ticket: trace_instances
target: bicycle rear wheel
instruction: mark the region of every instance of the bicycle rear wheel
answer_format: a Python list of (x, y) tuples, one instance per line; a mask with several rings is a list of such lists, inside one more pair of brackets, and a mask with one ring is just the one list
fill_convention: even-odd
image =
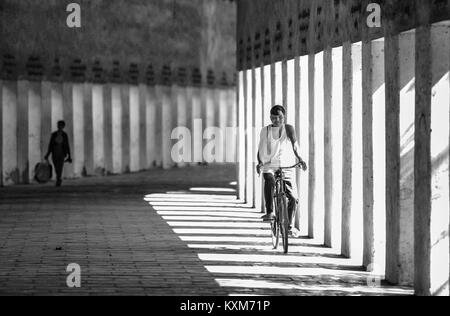
[(280, 196), (278, 203), (279, 207), (280, 221), (280, 231), (282, 239), (284, 254), (288, 253), (288, 247), (289, 241), (288, 243), (289, 235), (289, 222), (287, 204), (286, 197), (282, 196), (281, 198)]
[(277, 249), (279, 244), (280, 231), (279, 226), (280, 228), (279, 222), (279, 218), (277, 208), (277, 203), (275, 202), (274, 208), (276, 216), (274, 220), (271, 221), (271, 233), (273, 249)]

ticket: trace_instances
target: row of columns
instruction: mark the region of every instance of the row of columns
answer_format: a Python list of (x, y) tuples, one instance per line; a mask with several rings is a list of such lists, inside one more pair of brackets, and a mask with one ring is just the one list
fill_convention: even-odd
[[(47, 151), (51, 133), (56, 129), (57, 121), (65, 119), (74, 163), (65, 167), (65, 177), (70, 178), (92, 175), (118, 174), (149, 169), (153, 167), (169, 168), (177, 165), (182, 166), (190, 163), (203, 161), (203, 130), (209, 127), (236, 127), (236, 97), (234, 88), (166, 86), (150, 86), (144, 85), (38, 82), (21, 80), (17, 81), (0, 81), (1, 101), (0, 122), (1, 132), (0, 155), (1, 185), (33, 182), (34, 166), (42, 160)], [(195, 122), (200, 125), (200, 141), (195, 140), (192, 149), (186, 148), (200, 157), (185, 162), (172, 156), (172, 147), (179, 139), (171, 134), (176, 127), (186, 127), (192, 134)], [(227, 150), (234, 150), (235, 144), (227, 144)]]
[(263, 209), (261, 189), (262, 185), (255, 172), (257, 144), (261, 127), (270, 124), (269, 111), (274, 104), (281, 104), (287, 107), (287, 122), (296, 128), (302, 158), (309, 163), (308, 173), (298, 172), (300, 204), (296, 222), (301, 231), (330, 247), (341, 249), (342, 256), (354, 258), (369, 270), (384, 271), (387, 281), (397, 284), (414, 285), (418, 294), (448, 294), (449, 260), (449, 186), (450, 88), (449, 84), (450, 58), (450, 23), (440, 23), (422, 29), (389, 36), (381, 39), (356, 43), (345, 42), (342, 47), (328, 48), (323, 52), (242, 71), (239, 75), (239, 160), (238, 171), (240, 197), (253, 206)]

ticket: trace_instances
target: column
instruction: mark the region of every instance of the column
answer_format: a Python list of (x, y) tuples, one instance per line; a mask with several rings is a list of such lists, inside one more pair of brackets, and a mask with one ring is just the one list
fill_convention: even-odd
[(415, 158), (416, 165), (415, 174), (414, 220), (415, 258), (415, 275), (414, 286), (416, 295), (448, 295), (449, 263), (449, 243), (448, 239), (449, 215), (449, 138), (449, 113), (450, 109), (449, 80), (450, 63), (449, 44), (450, 36), (448, 24), (437, 24), (435, 25), (418, 27), (416, 35), (416, 75)]
[(356, 260), (355, 263), (362, 264), (363, 246), (363, 139), (362, 108), (362, 42), (352, 44), (352, 68), (353, 72), (352, 93), (352, 147), (353, 151), (352, 158), (352, 184), (351, 188), (352, 192), (351, 217), (351, 237), (354, 242), (351, 250), (352, 258)]
[(363, 266), (370, 271), (384, 271), (385, 248), (384, 235), (383, 233), (385, 225), (385, 185), (386, 181), (385, 128), (385, 117), (384, 40), (380, 39), (375, 41), (367, 41), (363, 42), (362, 50), (363, 100), (363, 161), (364, 183), (363, 182), (364, 227)]
[(155, 86), (146, 86), (145, 96), (146, 106), (146, 121), (146, 147), (145, 145), (147, 156), (147, 168), (151, 168), (156, 166), (157, 162), (156, 153), (158, 150), (156, 143), (156, 122), (158, 121), (156, 108), (157, 106), (156, 99)]
[(325, 228), (324, 226), (325, 220), (325, 214), (324, 209), (325, 205), (324, 192), (325, 194), (324, 167), (324, 118), (324, 53), (320, 51), (315, 57), (314, 84), (314, 112), (314, 154), (315, 175), (316, 177), (314, 191), (314, 214), (313, 237), (320, 241), (323, 241)]
[(331, 222), (332, 228), (332, 246), (337, 249), (341, 249), (341, 235), (342, 231), (341, 227), (342, 217), (342, 178), (343, 172), (342, 168), (343, 140), (343, 58), (343, 51), (341, 46), (337, 48), (333, 48), (331, 52), (332, 64), (332, 83), (331, 122), (331, 141), (332, 147), (331, 151), (332, 159), (332, 164), (331, 168), (332, 176), (332, 187), (333, 193), (331, 201), (331, 207), (333, 211), (333, 214)]
[(316, 197), (317, 197), (316, 190), (316, 172), (315, 151), (316, 147), (315, 140), (315, 55), (311, 53), (308, 57), (308, 74), (309, 114), (308, 120), (309, 132), (308, 131), (309, 139), (309, 155), (308, 162), (309, 166), (308, 197), (308, 235), (311, 239), (315, 237), (315, 221)]
[(309, 155), (309, 115), (310, 117), (309, 98), (310, 93), (309, 84), (309, 56), (302, 56), (299, 58), (298, 81), (296, 84), (297, 90), (299, 94), (297, 117), (299, 117), (298, 139), (300, 147), (300, 155), (304, 161), (308, 164), (308, 171), (304, 172), (300, 171), (300, 178), (298, 182), (299, 188), (299, 196), (300, 228), (302, 234), (308, 234), (309, 228), (309, 174), (310, 170)]
[(105, 168), (105, 132), (104, 91), (104, 86), (101, 84), (94, 84), (92, 87), (92, 99), (93, 139), (93, 170), (95, 175), (101, 176), (106, 175)]
[(139, 166), (139, 170), (145, 170), (149, 169), (148, 161), (147, 156), (147, 139), (146, 108), (146, 104), (147, 86), (144, 84), (139, 84), (139, 124), (138, 122), (139, 128)]
[(430, 250), (431, 295), (449, 296), (449, 222), (450, 197), (449, 186), (449, 139), (442, 135), (450, 135), (449, 119), (450, 107), (450, 83), (449, 79), (450, 71), (450, 25), (447, 23), (433, 24), (431, 30), (431, 77), (432, 81), (431, 100), (431, 138), (430, 142), (431, 166), (431, 204)]
[(273, 89), (272, 91), (272, 95), (273, 101), (272, 106), (279, 105), (286, 107), (286, 104), (283, 103), (283, 72), (282, 68), (283, 68), (282, 62), (276, 62), (273, 69), (274, 73), (272, 85)]
[(351, 43), (345, 42), (343, 46), (343, 130), (343, 148), (342, 181), (342, 206), (341, 247), (341, 254), (349, 259), (351, 255), (351, 228), (352, 178), (352, 144), (353, 146), (352, 137), (352, 85), (353, 81), (352, 58), (352, 54)]
[(162, 86), (162, 97), (161, 101), (162, 105), (162, 113), (161, 120), (162, 124), (161, 143), (162, 161), (162, 165), (164, 169), (168, 169), (172, 167), (171, 150), (171, 135), (172, 117), (173, 105), (172, 98), (171, 87), (167, 86)]
[(17, 90), (18, 88), (18, 93), (17, 97), (18, 101), (17, 108), (17, 137), (17, 157), (13, 160), (17, 161), (18, 174), (19, 178), (18, 179), (19, 183), (29, 183), (29, 122), (29, 81), (23, 80), (19, 80)]
[(323, 60), (324, 66), (324, 83), (323, 87), (324, 97), (324, 196), (325, 218), (324, 245), (331, 248), (333, 244), (332, 235), (332, 228), (333, 211), (334, 211), (332, 203), (333, 199), (333, 155), (332, 157), (333, 149), (333, 144), (331, 141), (331, 134), (334, 132), (332, 128), (332, 69), (332, 53), (331, 48), (327, 48), (324, 52)]
[(237, 155), (238, 161), (238, 199), (245, 202), (246, 172), (246, 163), (245, 159), (246, 155), (245, 128), (245, 90), (245, 86), (244, 79), (246, 75), (246, 71), (240, 71), (238, 81), (238, 118), (238, 138), (237, 136), (238, 147)]
[(47, 153), (50, 138), (53, 130), (52, 119), (52, 83), (48, 81), (43, 81), (41, 85), (42, 104), (41, 113), (41, 140), (40, 144), (42, 157)]
[[(184, 87), (179, 86), (175, 91), (176, 91), (176, 95), (177, 103), (176, 101), (177, 108), (176, 113), (176, 126), (174, 126), (174, 128), (181, 127), (187, 127), (187, 97), (186, 88)], [(178, 159), (182, 162), (178, 163), (177, 162), (178, 167), (183, 167), (188, 163), (191, 161), (184, 161), (180, 159)], [(190, 152), (189, 148), (184, 148), (184, 151), (188, 150)], [(178, 142), (178, 139), (174, 141)]]
[(5, 186), (16, 184), (19, 182), (19, 178), (17, 160), (17, 144), (18, 104), (18, 91), (17, 82), (13, 81), (5, 80), (1, 82), (1, 103), (2, 107), (0, 108), (1, 114), (1, 139), (2, 137), (1, 145), (2, 149), (1, 154), (2, 165), (1, 172), (1, 184)]
[(155, 88), (156, 111), (155, 132), (155, 150), (156, 166), (162, 167), (162, 130), (163, 124), (162, 120), (163, 88), (161, 85), (156, 85)]
[(136, 85), (130, 85), (129, 92), (129, 124), (130, 140), (129, 144), (130, 162), (130, 172), (136, 172), (140, 170), (140, 114), (140, 110), (139, 87)]
[(192, 165), (194, 166), (203, 161), (203, 127), (204, 123), (202, 119), (201, 96), (201, 87), (194, 87), (192, 90), (192, 120), (193, 132), (192, 136), (193, 152), (193, 161)]
[[(262, 92), (262, 68), (257, 68), (253, 70), (253, 87), (254, 91), (253, 116), (254, 127), (253, 132), (253, 137), (254, 141), (253, 146), (253, 160), (256, 164), (258, 161), (257, 157), (260, 137), (260, 132), (263, 127), (262, 124), (263, 113)], [(255, 207), (258, 211), (262, 210), (263, 200), (263, 181), (262, 176), (258, 176), (255, 171)]]
[[(66, 123), (65, 133), (67, 133), (69, 140), (69, 144), (72, 156), (72, 161), (79, 154), (74, 151), (74, 140), (73, 107), (73, 83), (67, 82), (62, 84), (63, 110), (64, 119)], [(66, 164), (63, 170), (63, 178), (74, 178), (74, 163), (70, 164)]]
[(414, 48), (415, 36), (413, 31), (396, 35), (387, 35), (385, 42), (386, 119), (386, 250), (386, 279), (390, 282), (396, 284), (412, 284), (414, 267), (413, 262), (414, 237), (413, 232), (414, 170), (415, 161), (414, 154), (414, 105), (415, 101), (414, 70)]
[(246, 88), (245, 99), (245, 128), (246, 150), (246, 155), (245, 159), (246, 163), (246, 202), (252, 207), (254, 207), (254, 194), (255, 186), (254, 188), (255, 168), (256, 166), (254, 162), (253, 145), (254, 141), (253, 136), (253, 115), (254, 101), (253, 78), (253, 69), (248, 69), (245, 74), (245, 84)]
[(130, 173), (130, 98), (130, 86), (127, 84), (122, 84), (121, 87), (122, 109), (122, 169), (121, 173)]
[(84, 150), (85, 158), (83, 167), (83, 171), (82, 175), (85, 176), (90, 175), (94, 175), (94, 139), (93, 141), (94, 134), (93, 105), (94, 100), (93, 91), (93, 84), (89, 83), (85, 83), (84, 86), (84, 146)]
[(123, 110), (122, 101), (122, 90), (120, 85), (116, 84), (111, 84), (111, 93), (112, 103), (111, 101), (112, 109), (112, 153), (113, 173), (118, 174), (122, 173), (123, 168), (123, 164), (122, 162), (123, 156), (122, 152), (123, 148), (122, 143), (122, 108)]
[(273, 90), (272, 86), (271, 65), (265, 65), (267, 66), (263, 66), (264, 77), (263, 82), (263, 88), (264, 86), (263, 93), (263, 126), (267, 126), (271, 124), (270, 115), (270, 111), (274, 103), (273, 99), (272, 101)]
[(113, 84), (105, 84), (104, 87), (104, 150), (104, 155), (105, 175), (109, 175), (113, 173), (113, 129), (112, 106), (112, 90)]
[(42, 91), (41, 82), (30, 82), (29, 89), (29, 95), (28, 99), (29, 103), (29, 121), (28, 123), (29, 127), (28, 131), (29, 153), (28, 159), (29, 171), (28, 178), (30, 182), (33, 181), (34, 175), (34, 169), (37, 163), (41, 162), (43, 158), (41, 152), (41, 121), (42, 99), (41, 95)]
[(84, 108), (85, 104), (84, 102), (85, 94), (85, 85), (80, 83), (74, 83), (72, 86), (72, 96), (71, 109), (72, 112), (70, 118), (71, 116), (72, 121), (67, 124), (73, 125), (73, 146), (71, 149), (73, 153), (73, 176), (77, 178), (82, 177), (86, 173), (85, 166), (85, 137), (84, 139), (85, 131), (84, 114), (85, 110)]

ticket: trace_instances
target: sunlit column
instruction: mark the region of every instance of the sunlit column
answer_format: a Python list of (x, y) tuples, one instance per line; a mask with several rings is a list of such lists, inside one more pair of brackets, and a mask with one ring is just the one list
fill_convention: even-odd
[(73, 153), (73, 176), (77, 178), (81, 177), (84, 173), (85, 157), (85, 138), (84, 140), (85, 130), (84, 118), (85, 106), (84, 100), (85, 96), (85, 88), (84, 84), (74, 83), (72, 87), (72, 101), (69, 105), (71, 112), (71, 120), (67, 123), (73, 126), (68, 128), (73, 128), (73, 145), (71, 149)]
[(255, 169), (253, 147), (254, 140), (253, 131), (253, 119), (254, 97), (254, 92), (253, 87), (254, 83), (253, 78), (253, 69), (251, 69), (246, 71), (245, 76), (245, 84), (246, 88), (245, 99), (245, 116), (246, 158), (245, 156), (246, 164), (246, 201), (250, 206), (254, 206), (255, 190), (254, 185)]
[(363, 185), (364, 211), (364, 232), (363, 265), (371, 271), (384, 271), (385, 249), (385, 203), (385, 167), (386, 163), (385, 148), (385, 95), (384, 64), (384, 39), (379, 40), (363, 42), (363, 59), (362, 63), (363, 75), (363, 150), (364, 159), (363, 162), (364, 181)]
[(201, 91), (199, 87), (194, 87), (192, 97), (192, 117), (193, 121), (192, 124), (193, 128), (192, 128), (193, 160), (193, 166), (203, 161), (203, 133), (204, 123), (202, 120), (201, 95)]
[(238, 150), (237, 154), (238, 162), (238, 199), (245, 200), (246, 174), (245, 168), (246, 164), (245, 159), (245, 154), (246, 150), (245, 143), (245, 98), (244, 99), (245, 82), (244, 84), (245, 71), (239, 72), (238, 85), (238, 135), (237, 139), (238, 145)]
[(333, 245), (332, 235), (333, 229), (332, 223), (334, 210), (332, 204), (334, 191), (333, 190), (333, 154), (332, 156), (333, 148), (333, 144), (331, 140), (331, 136), (334, 132), (332, 125), (332, 104), (333, 98), (332, 91), (332, 52), (331, 48), (327, 48), (324, 52), (324, 61), (323, 59), (324, 67), (324, 83), (323, 87), (324, 99), (324, 201), (325, 219), (324, 223), (325, 227), (324, 232), (324, 243), (326, 246), (331, 248)]
[[(262, 100), (262, 81), (263, 77), (262, 68), (256, 68), (253, 75), (254, 81), (253, 85), (254, 93), (253, 122), (254, 122), (253, 137), (254, 141), (253, 146), (253, 161), (257, 164), (257, 157), (259, 141), (260, 132), (262, 128), (263, 107)], [(262, 177), (259, 177), (255, 172), (255, 207), (258, 211), (262, 209), (263, 201), (263, 182)]]
[(449, 86), (450, 56), (449, 50), (450, 32), (448, 24), (437, 24), (430, 27), (419, 27), (416, 34), (416, 80), (415, 153), (416, 171), (414, 208), (415, 244), (415, 291), (417, 295), (448, 295), (449, 265), (449, 242), (448, 238), (449, 214), (449, 118), (450, 97)]
[(113, 130), (112, 122), (113, 124), (112, 115), (112, 84), (106, 84), (102, 87), (104, 87), (104, 121), (104, 157), (105, 175), (109, 175), (109, 174), (113, 173), (113, 149), (112, 136)]
[(283, 63), (281, 62), (276, 62), (273, 69), (274, 73), (274, 74), (273, 78), (274, 82), (272, 82), (273, 89), (272, 93), (273, 93), (272, 97), (274, 101), (273, 105), (271, 106), (280, 105), (286, 107), (286, 104), (283, 104)]
[(317, 240), (322, 241), (324, 237), (324, 219), (325, 214), (324, 209), (324, 183), (325, 185), (324, 176), (324, 53), (320, 51), (315, 57), (314, 84), (314, 154), (315, 178), (314, 195), (314, 209), (313, 207), (314, 216), (313, 235)]
[(0, 143), (2, 149), (1, 152), (1, 185), (5, 186), (15, 184), (19, 181), (17, 170), (17, 139), (18, 99), (18, 91), (17, 82), (15, 81), (3, 80), (5, 81), (1, 81), (1, 106), (0, 110), (1, 114), (0, 117), (1, 121), (0, 125), (1, 129), (1, 133), (0, 138), (2, 139)]
[(352, 50), (351, 43), (345, 42), (343, 45), (343, 126), (343, 149), (342, 180), (342, 215), (341, 219), (342, 223), (341, 232), (341, 251), (342, 255), (348, 258), (351, 256), (351, 213), (352, 191), (352, 158), (353, 154), (352, 129), (352, 87), (353, 79)]
[[(298, 140), (300, 148), (300, 155), (305, 162), (307, 162), (309, 168), (309, 114), (310, 110), (309, 105), (309, 98), (310, 92), (309, 87), (308, 70), (309, 56), (303, 56), (299, 58), (298, 81), (296, 84), (297, 90), (300, 98), (298, 106), (297, 117), (299, 117)], [(305, 172), (300, 171), (300, 178), (298, 182), (299, 188), (299, 198), (300, 226), (300, 230), (303, 234), (307, 234), (308, 230), (309, 206), (309, 170)]]
[(93, 84), (89, 83), (84, 83), (84, 96), (83, 100), (84, 104), (84, 109), (83, 113), (84, 117), (84, 157), (83, 176), (90, 175), (94, 175), (94, 143), (93, 136), (94, 136), (93, 127), (94, 123), (93, 118)]
[(131, 172), (135, 172), (139, 171), (139, 151), (140, 153), (139, 142), (140, 129), (139, 118), (139, 89), (137, 85), (130, 85), (129, 90), (129, 138), (130, 136), (129, 146), (130, 164), (129, 164)]
[(29, 112), (28, 121), (28, 179), (30, 182), (33, 181), (34, 175), (34, 169), (37, 163), (42, 162), (41, 145), (41, 111), (42, 101), (41, 92), (42, 94), (41, 82), (29, 82), (28, 99)]
[(40, 144), (42, 156), (43, 156), (47, 153), (48, 145), (53, 128), (52, 119), (52, 83), (48, 81), (43, 81), (41, 85), (42, 104), (41, 111), (41, 140)]
[(118, 174), (122, 172), (122, 152), (123, 148), (122, 143), (122, 95), (121, 86), (116, 84), (111, 84), (111, 100), (112, 124), (111, 122), (112, 128), (112, 169), (114, 174)]
[(94, 84), (92, 87), (92, 109), (93, 131), (93, 166), (94, 174), (99, 175), (104, 175), (105, 173), (105, 132), (104, 91), (104, 86), (101, 84)]
[(308, 161), (309, 167), (309, 177), (308, 186), (309, 186), (308, 193), (308, 237), (315, 238), (315, 231), (314, 227), (316, 219), (315, 220), (316, 197), (316, 167), (315, 156), (316, 152), (315, 135), (315, 65), (315, 55), (311, 53), (308, 57), (308, 83), (309, 99), (308, 97), (309, 105), (309, 113), (308, 119), (309, 127), (308, 131), (309, 139), (309, 157)]
[(272, 107), (272, 104), (274, 104), (272, 100), (272, 87), (271, 66), (267, 65), (263, 67), (264, 76), (263, 83), (263, 126), (267, 126), (271, 124), (270, 117), (270, 111)]
[(172, 114), (174, 110), (174, 102), (173, 95), (171, 87), (167, 86), (162, 86), (162, 114), (161, 118), (162, 126), (161, 140), (162, 144), (161, 151), (162, 149), (162, 165), (164, 169), (168, 169), (172, 167), (173, 163), (171, 156), (171, 147), (172, 139), (171, 141), (172, 123), (173, 118)]
[(17, 168), (18, 176), (17, 181), (20, 183), (29, 183), (29, 113), (29, 88), (30, 82), (27, 80), (18, 80), (17, 111), (17, 134), (13, 136), (17, 138), (17, 156), (15, 159), (17, 162)]
[(342, 104), (343, 100), (343, 63), (342, 47), (333, 48), (331, 52), (332, 73), (331, 86), (332, 91), (331, 108), (331, 127), (330, 141), (332, 145), (331, 151), (332, 161), (331, 169), (332, 177), (332, 190), (333, 192), (331, 201), (332, 215), (331, 222), (332, 230), (331, 228), (332, 246), (337, 249), (341, 249), (341, 236), (342, 204), (342, 177), (343, 129), (343, 108)]
[(121, 87), (122, 109), (122, 173), (130, 173), (130, 84), (123, 84)]
[(156, 138), (156, 125), (158, 120), (157, 115), (157, 106), (156, 95), (154, 86), (146, 86), (145, 93), (146, 113), (145, 117), (146, 133), (146, 149), (147, 161), (146, 168), (151, 168), (157, 166), (157, 152), (158, 150)]
[(147, 90), (148, 88), (146, 84), (140, 83), (139, 86), (139, 117), (138, 121), (139, 129), (139, 170), (144, 170), (149, 169), (147, 154), (147, 125), (146, 121), (147, 103)]

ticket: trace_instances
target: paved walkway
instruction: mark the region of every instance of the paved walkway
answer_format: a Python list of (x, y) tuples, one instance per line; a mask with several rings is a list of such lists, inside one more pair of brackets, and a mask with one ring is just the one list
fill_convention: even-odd
[[(369, 275), (331, 249), (323, 248), (312, 240), (301, 238), (293, 240), (289, 255), (283, 255), (280, 250), (272, 250), (268, 226), (259, 220), (260, 213), (241, 204), (234, 197), (235, 168), (227, 167), (195, 167), (165, 171), (157, 170), (142, 173), (104, 178), (88, 178), (64, 182), (63, 188), (55, 188), (50, 184), (41, 186), (35, 185), (0, 188), (0, 295), (22, 294), (45, 295), (101, 295), (105, 294), (120, 295), (324, 295), (411, 294), (410, 289), (382, 286), (370, 287), (367, 282)], [(74, 262), (81, 266), (81, 288), (71, 289), (66, 286), (66, 266)]]

